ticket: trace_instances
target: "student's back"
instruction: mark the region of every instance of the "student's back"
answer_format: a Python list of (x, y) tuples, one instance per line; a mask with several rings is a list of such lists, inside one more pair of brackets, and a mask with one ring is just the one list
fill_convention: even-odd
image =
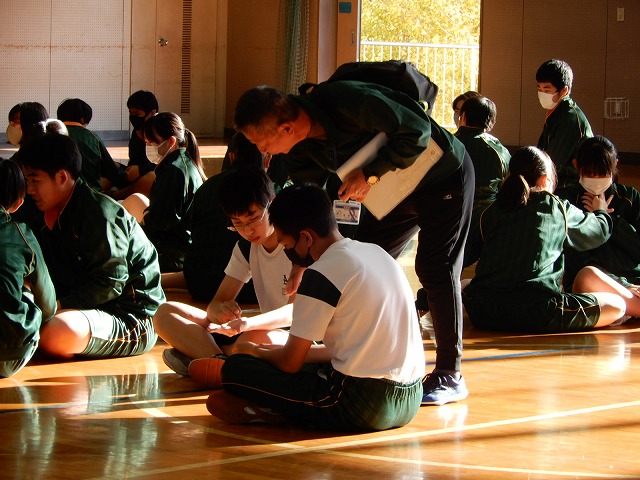
[[(229, 173), (228, 169), (210, 178), (196, 191), (193, 202), (191, 214), (191, 242), (185, 256), (183, 270), (188, 289), (194, 300), (211, 301), (225, 275), (224, 271), (229, 261), (233, 249), (237, 242), (246, 243), (248, 248), (248, 242), (240, 237), (237, 232), (233, 232), (228, 229), (229, 220), (220, 205), (219, 193), (220, 187)], [(252, 281), (243, 287), (237, 298), (238, 303), (249, 304), (257, 303)]]
[(38, 344), (40, 324), (47, 321), (55, 314), (56, 308), (55, 291), (39, 245), (30, 229), (24, 224), (12, 220), (10, 213), (20, 206), (26, 190), (26, 184), (19, 166), (12, 161), (0, 159), (0, 182), (3, 190), (0, 194), (0, 377), (9, 377), (18, 371), (29, 361)]
[[(594, 221), (591, 229), (582, 224), (580, 231), (577, 227), (584, 214), (565, 201), (546, 191), (532, 192), (526, 207), (516, 210), (504, 208), (495, 202), (483, 212), (480, 224), (481, 250), (473, 282), (476, 287), (498, 294), (505, 294), (509, 302), (539, 294), (544, 296), (560, 292), (560, 282), (563, 272), (563, 251), (566, 246), (576, 246), (582, 249), (595, 247), (601, 244), (606, 237), (601, 224)], [(477, 242), (478, 238), (470, 238), (469, 242)]]
[(4, 363), (20, 360), (28, 350), (38, 345), (40, 324), (53, 316), (56, 310), (55, 290), (48, 273), (47, 267), (38, 243), (30, 229), (24, 224), (11, 221), (9, 215), (5, 213), (0, 215), (0, 336), (0, 378), (9, 376), (19, 369), (7, 369)]
[(555, 184), (555, 170), (549, 156), (535, 147), (524, 147), (515, 152), (510, 162), (510, 173), (499, 191), (497, 199), (482, 213), (479, 229), (468, 238), (471, 257), (478, 257), (476, 275), (463, 290), (463, 301), (473, 326), (484, 329), (538, 333), (581, 331), (610, 324), (624, 315), (625, 303), (621, 295), (622, 289), (610, 282), (600, 281), (603, 272), (595, 270), (582, 270), (580, 282), (576, 281), (573, 293), (562, 292), (561, 285), (565, 249), (588, 250), (603, 244), (609, 238), (612, 222), (606, 211), (606, 200), (600, 196), (589, 200), (589, 212), (584, 212), (551, 193)]

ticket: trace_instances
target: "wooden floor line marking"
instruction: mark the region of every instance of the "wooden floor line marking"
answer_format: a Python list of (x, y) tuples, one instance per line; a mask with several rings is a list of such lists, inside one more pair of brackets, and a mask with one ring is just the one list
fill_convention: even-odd
[(386, 462), (390, 462), (448, 468), (452, 468), (468, 470), (488, 471), (510, 473), (531, 474), (553, 476), (561, 476), (597, 478), (618, 479), (639, 479), (638, 475), (605, 474), (578, 472), (572, 472), (552, 470), (529, 469), (525, 469), (506, 467), (494, 467), (474, 465), (451, 463), (420, 460), (393, 458), (345, 452), (327, 452), (333, 455), (363, 459)]
[[(330, 454), (349, 454), (341, 452), (334, 452), (333, 450), (395, 441), (411, 440), (444, 434), (469, 431), (523, 423), (527, 423), (617, 409), (640, 406), (639, 400), (573, 410), (537, 415), (507, 420), (499, 420), (471, 425), (466, 425), (420, 432), (416, 432), (349, 441), (317, 446), (291, 448), (295, 445), (290, 443), (271, 444), (275, 447), (287, 448), (286, 451), (271, 452), (252, 455), (243, 455), (226, 459), (178, 466), (137, 472), (128, 472), (129, 478), (183, 471), (220, 465), (258, 460), (272, 457), (315, 452)], [(579, 473), (578, 475), (600, 478), (638, 478), (638, 476), (629, 476), (621, 475), (597, 474)], [(446, 466), (452, 465), (457, 468), (469, 468), (501, 471), (501, 467), (494, 468), (480, 466), (452, 464), (435, 464)], [(118, 477), (97, 477), (89, 480), (101, 480), (114, 479)], [(388, 457), (386, 461), (400, 461)], [(523, 472), (534, 472), (534, 470), (523, 470)]]

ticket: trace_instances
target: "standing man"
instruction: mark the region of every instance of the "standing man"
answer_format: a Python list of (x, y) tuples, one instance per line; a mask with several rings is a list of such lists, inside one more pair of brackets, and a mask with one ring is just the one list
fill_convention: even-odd
[(336, 192), (328, 191), (343, 200), (363, 201), (371, 189), (375, 189), (380, 177), (389, 171), (410, 167), (432, 139), (443, 152), (442, 156), (424, 176), (417, 188), (380, 221), (367, 214), (361, 219), (355, 239), (377, 244), (397, 258), (411, 238), (419, 231), (418, 246), (415, 263), (417, 275), (426, 292), (433, 320), (436, 339), (436, 369), (423, 380), (423, 405), (440, 405), (466, 398), (468, 392), (460, 372), (462, 349), (463, 314), (460, 283), (464, 246), (470, 222), (474, 188), (473, 165), (462, 144), (432, 120), (420, 104), (403, 93), (375, 84), (353, 81), (336, 81), (323, 84), (306, 95), (290, 96), (275, 88), (264, 86), (256, 87), (244, 93), (238, 101), (234, 119), (236, 127), (263, 153), (283, 155), (293, 182), (310, 181), (322, 186), (336, 181), (335, 170), (380, 132), (385, 132), (388, 140), (369, 164), (346, 175)]
[(572, 68), (563, 60), (553, 59), (545, 62), (540, 66), (536, 74), (537, 87), (539, 100), (542, 107), (547, 110), (545, 123), (537, 146), (550, 156), (556, 167), (559, 187), (578, 183), (578, 174), (572, 163), (579, 145), (583, 139), (593, 137), (590, 124), (584, 113), (570, 96), (573, 78)]

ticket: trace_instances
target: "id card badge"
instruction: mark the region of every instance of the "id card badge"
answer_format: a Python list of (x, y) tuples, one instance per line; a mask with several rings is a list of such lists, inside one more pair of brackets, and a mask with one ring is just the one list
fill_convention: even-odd
[(334, 200), (333, 204), (333, 208), (337, 223), (341, 224), (358, 225), (361, 211), (361, 203), (354, 201), (348, 201)]

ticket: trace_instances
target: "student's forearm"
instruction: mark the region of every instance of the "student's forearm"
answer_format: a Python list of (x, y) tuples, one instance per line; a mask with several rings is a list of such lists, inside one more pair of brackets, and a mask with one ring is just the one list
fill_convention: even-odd
[(266, 361), (273, 365), (283, 372), (292, 373), (298, 372), (304, 362), (300, 360), (295, 359), (288, 353), (286, 349), (282, 347), (274, 348), (267, 348), (257, 345), (253, 345), (253, 348), (249, 351), (246, 350), (238, 352), (248, 354)]
[(331, 361), (331, 355), (325, 345), (312, 345), (307, 354), (305, 359), (305, 363), (326, 363)]
[(264, 360), (272, 364), (282, 371), (290, 373), (294, 373), (300, 370), (305, 361), (311, 345), (311, 341), (290, 335), (285, 346), (281, 347), (277, 346), (262, 346), (250, 343), (239, 344), (237, 353), (248, 354)]
[(251, 317), (247, 318), (247, 324), (246, 331), (257, 330), (271, 330), (281, 328), (290, 327), (292, 319), (292, 304), (288, 304), (283, 307)]

